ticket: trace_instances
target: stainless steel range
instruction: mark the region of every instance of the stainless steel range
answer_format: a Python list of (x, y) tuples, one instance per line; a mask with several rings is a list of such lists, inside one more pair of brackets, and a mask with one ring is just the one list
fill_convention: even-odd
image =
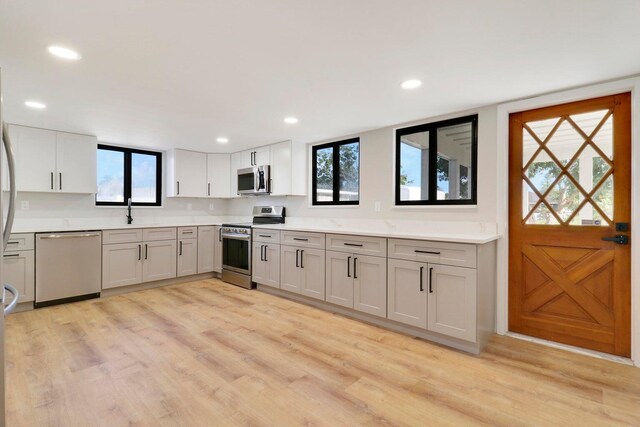
[(222, 245), (222, 264), (222, 280), (248, 289), (251, 289), (255, 287), (251, 279), (252, 269), (251, 270), (252, 252), (252, 224), (281, 224), (285, 222), (285, 208), (281, 206), (255, 206), (253, 209), (253, 223), (223, 224), (221, 229)]

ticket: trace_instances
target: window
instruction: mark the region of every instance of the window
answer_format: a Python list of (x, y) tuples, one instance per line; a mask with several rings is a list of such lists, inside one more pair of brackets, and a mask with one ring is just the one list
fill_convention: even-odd
[(476, 204), (477, 148), (477, 115), (465, 117), (396, 130), (396, 148), (395, 197), (396, 205), (455, 205)]
[(97, 172), (98, 190), (96, 196), (96, 205), (103, 206), (126, 206), (130, 197), (133, 206), (161, 206), (162, 153), (99, 144), (97, 154)]
[(351, 139), (312, 147), (312, 205), (357, 205), (359, 201), (359, 138)]

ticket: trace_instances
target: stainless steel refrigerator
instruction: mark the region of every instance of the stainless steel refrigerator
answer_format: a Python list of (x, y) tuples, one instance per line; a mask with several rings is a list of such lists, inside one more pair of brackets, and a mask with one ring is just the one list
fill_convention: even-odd
[[(0, 70), (0, 123), (1, 127), (0, 136), (0, 142), (6, 154), (6, 162), (0, 162), (0, 177), (6, 176), (3, 172), (3, 168), (8, 167), (9, 187), (9, 192), (4, 192), (0, 191), (0, 213), (2, 211), (4, 220), (0, 222), (0, 234), (2, 237), (2, 243), (0, 246), (0, 261), (2, 260), (11, 232), (15, 210), (15, 199), (16, 195), (15, 178), (15, 166), (12, 147), (9, 139), (7, 127), (3, 120), (2, 97), (2, 90), (1, 68)], [(13, 310), (18, 300), (18, 292), (13, 286), (4, 283), (2, 268), (2, 262), (0, 262), (0, 283), (2, 283), (2, 300), (4, 308), (4, 314), (0, 316), (0, 427), (5, 427), (5, 399), (4, 326), (4, 316)]]

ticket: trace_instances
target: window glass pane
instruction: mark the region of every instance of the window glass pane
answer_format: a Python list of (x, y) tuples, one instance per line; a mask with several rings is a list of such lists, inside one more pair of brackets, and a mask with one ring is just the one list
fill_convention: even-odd
[(131, 170), (132, 186), (131, 196), (134, 203), (156, 203), (156, 197), (157, 157), (153, 155), (142, 154), (138, 153), (132, 153), (131, 160), (132, 166)]
[(317, 176), (315, 177), (317, 185), (316, 200), (319, 202), (333, 201), (333, 147), (327, 147), (329, 148), (318, 149), (316, 152), (316, 158)]
[(97, 174), (98, 188), (96, 200), (99, 202), (124, 202), (124, 153), (119, 151), (98, 149), (97, 154)]
[(437, 189), (437, 200), (467, 200), (471, 199), (472, 177), (472, 148), (473, 140), (472, 123), (465, 123), (437, 129), (437, 142), (438, 152), (436, 169)]
[(427, 131), (402, 136), (400, 146), (400, 201), (406, 201), (411, 200), (415, 201), (424, 200), (428, 200), (428, 186), (429, 138), (429, 132)]
[(353, 143), (345, 144), (339, 146), (340, 178), (340, 190), (339, 201), (358, 201), (359, 197), (359, 145), (358, 141)]

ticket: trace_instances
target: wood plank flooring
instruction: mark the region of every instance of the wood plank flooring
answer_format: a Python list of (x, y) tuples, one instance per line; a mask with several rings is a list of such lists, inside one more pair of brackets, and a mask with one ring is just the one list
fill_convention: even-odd
[(228, 425), (319, 426), (390, 425), (593, 426), (640, 425), (640, 369), (575, 354), (511, 338), (496, 336), (483, 354), (475, 357), (257, 291), (248, 291), (212, 279), (14, 314), (6, 319), (7, 426), (224, 426)]

